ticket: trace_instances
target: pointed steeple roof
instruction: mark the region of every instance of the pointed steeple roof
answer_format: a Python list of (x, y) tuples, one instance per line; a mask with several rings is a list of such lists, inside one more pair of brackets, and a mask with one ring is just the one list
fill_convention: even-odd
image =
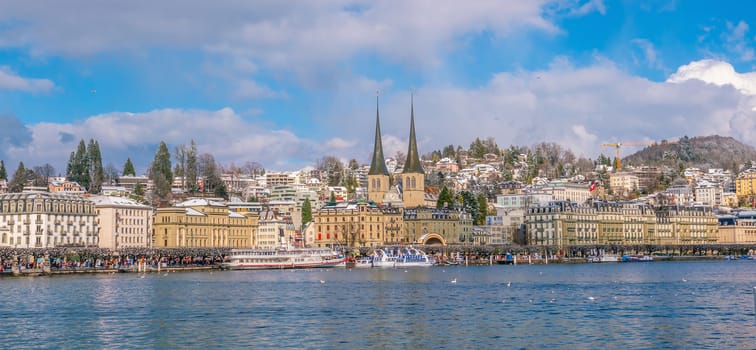
[(409, 145), (407, 155), (407, 159), (404, 166), (403, 173), (418, 173), (423, 174), (424, 172), (421, 161), (420, 162), (416, 139), (414, 121), (414, 98), (411, 94), (411, 119), (410, 128)]
[(385, 159), (383, 153), (381, 136), (379, 116), (378, 97), (376, 95), (376, 117), (375, 140), (373, 154), (371, 165), (369, 170), (368, 175), (384, 175), (388, 176), (389, 174), (388, 170), (385, 163)]

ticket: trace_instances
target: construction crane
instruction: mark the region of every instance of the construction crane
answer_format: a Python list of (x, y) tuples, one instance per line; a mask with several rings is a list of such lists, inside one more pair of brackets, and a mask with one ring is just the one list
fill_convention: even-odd
[(646, 141), (644, 142), (626, 142), (606, 143), (599, 145), (602, 147), (614, 147), (616, 151), (615, 162), (615, 168), (618, 172), (621, 168), (621, 164), (620, 149), (625, 146), (647, 146), (652, 145), (658, 143), (653, 141)]

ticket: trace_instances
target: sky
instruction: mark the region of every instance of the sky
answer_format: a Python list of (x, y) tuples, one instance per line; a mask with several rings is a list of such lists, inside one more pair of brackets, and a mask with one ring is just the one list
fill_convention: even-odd
[(11, 173), (22, 160), (27, 167), (49, 163), (63, 174), (68, 157), (81, 139), (99, 141), (104, 162), (120, 169), (129, 156), (140, 173), (146, 170), (161, 140), (171, 149), (195, 139), (200, 153), (210, 153), (223, 165), (257, 162), (270, 170), (293, 170), (313, 165), (325, 155), (369, 163), (373, 142), (377, 91), (385, 155), (406, 152), (412, 93), (420, 154), (452, 144), (467, 147), (476, 138), (493, 137), (501, 147), (554, 141), (582, 156), (594, 159), (601, 153), (614, 154), (601, 143), (676, 140), (683, 136), (723, 135), (756, 146), (756, 2), (733, 0), (709, 1), (511, 0), (444, 1), (440, 0), (390, 1), (221, 1), (168, 0), (100, 1), (68, 0), (0, 1), (0, 156)]

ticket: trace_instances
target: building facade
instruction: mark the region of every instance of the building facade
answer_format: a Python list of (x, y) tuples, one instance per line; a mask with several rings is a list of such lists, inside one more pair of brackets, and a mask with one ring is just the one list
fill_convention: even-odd
[(580, 206), (570, 202), (556, 201), (544, 206), (529, 207), (525, 218), (527, 229), (527, 245), (556, 246), (560, 248), (579, 245), (605, 245), (609, 244), (626, 245), (651, 244), (661, 245), (696, 244), (709, 244), (717, 242), (717, 219), (709, 207), (680, 207), (674, 206), (654, 208), (650, 206), (611, 202), (596, 202), (589, 206)]
[(95, 208), (99, 221), (100, 226), (99, 239), (99, 247), (115, 250), (126, 248), (152, 248), (152, 207), (147, 206), (136, 202), (130, 199), (121, 197), (99, 196), (94, 196), (90, 198), (95, 204)]
[(51, 248), (63, 246), (73, 246), (94, 247), (98, 246), (99, 225), (93, 201), (75, 196), (53, 194), (46, 192), (25, 192), (0, 195), (0, 246), (18, 248)]
[(242, 213), (230, 211), (226, 204), (203, 199), (193, 199), (168, 208), (158, 208), (154, 217), (153, 226), (153, 246), (157, 248), (198, 247), (220, 247), (247, 248), (256, 246), (255, 238), (258, 225), (258, 213)]

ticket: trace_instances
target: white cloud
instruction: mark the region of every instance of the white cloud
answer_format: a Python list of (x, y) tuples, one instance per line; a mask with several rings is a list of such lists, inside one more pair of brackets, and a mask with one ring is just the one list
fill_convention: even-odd
[(679, 67), (677, 71), (668, 78), (668, 82), (678, 83), (690, 80), (699, 80), (708, 83), (720, 86), (729, 85), (748, 95), (756, 95), (756, 72), (744, 73), (737, 73), (732, 65), (728, 62), (716, 60), (707, 59), (705, 60), (695, 61), (683, 66)]
[(648, 67), (658, 69), (662, 68), (662, 64), (658, 57), (658, 54), (653, 44), (648, 39), (637, 38), (630, 41), (634, 44), (642, 51), (643, 55), (643, 59), (646, 63)]
[(262, 98), (285, 97), (285, 93), (278, 92), (274, 91), (267, 86), (261, 85), (254, 81), (250, 80), (241, 80), (237, 82), (237, 87), (234, 92), (234, 96), (238, 98)]
[[(79, 56), (114, 51), (142, 53), (152, 48), (167, 49), (197, 49), (226, 55), (230, 67), (248, 72), (257, 72), (261, 65), (311, 74), (313, 65), (323, 69), (322, 64), (339, 65), (356, 54), (377, 54), (396, 62), (409, 62), (421, 67), (438, 61), (440, 54), (454, 49), (460, 36), (488, 31), (498, 36), (505, 36), (521, 30), (536, 30), (556, 33), (559, 29), (543, 15), (555, 0), (479, 0), (474, 5), (452, 0), (385, 1), (367, 2), (352, 0), (318, 1), (292, 1), (218, 2), (165, 0), (158, 3), (144, 0), (133, 1), (127, 6), (115, 6), (105, 3), (76, 0), (63, 4), (53, 0), (30, 2), (3, 2), (0, 6), (0, 21), (8, 24), (0, 28), (0, 47), (27, 48), (33, 55), (52, 55)], [(582, 14), (594, 11), (606, 12), (602, 1), (569, 1), (565, 3), (559, 0), (559, 9)]]
[(749, 28), (748, 24), (742, 20), (736, 24), (728, 22), (726, 24), (728, 32), (723, 33), (723, 37), (725, 41), (725, 46), (728, 50), (737, 55), (741, 61), (750, 61), (754, 60), (755, 56), (754, 50), (751, 46), (751, 41), (747, 36)]
[(7, 66), (0, 66), (0, 90), (15, 90), (29, 92), (46, 92), (52, 90), (54, 87), (54, 83), (47, 79), (24, 78), (18, 75)]
[[(70, 152), (74, 150), (79, 140), (93, 138), (99, 141), (105, 162), (111, 162), (118, 167), (130, 156), (142, 172), (153, 157), (158, 141), (164, 141), (172, 148), (179, 144), (188, 144), (191, 139), (195, 140), (201, 153), (212, 153), (222, 163), (254, 161), (269, 167), (290, 169), (298, 166), (297, 162), (310, 164), (325, 151), (324, 147), (312, 140), (303, 139), (288, 130), (272, 130), (246, 120), (228, 107), (217, 111), (170, 109), (163, 109), (140, 113), (115, 112), (92, 116), (82, 121), (73, 123), (57, 123), (45, 122), (26, 126), (31, 130), (31, 142), (22, 145), (9, 147), (7, 154), (13, 159), (22, 160), (30, 164), (40, 164), (49, 162), (63, 171)], [(60, 137), (69, 134), (75, 137)]]
[[(577, 67), (560, 58), (546, 70), (496, 74), (484, 85), (470, 89), (445, 86), (422, 86), (415, 91), (415, 120), (420, 152), (426, 153), (450, 144), (466, 146), (475, 138), (494, 137), (500, 146), (534, 144), (540, 142), (555, 142), (573, 150), (577, 154), (594, 158), (601, 152), (600, 143), (616, 141), (673, 140), (685, 135), (691, 136), (716, 134), (733, 137), (746, 142), (756, 139), (756, 95), (742, 94), (738, 89), (719, 85), (736, 84), (734, 78), (753, 79), (753, 73), (739, 74), (727, 73), (727, 62), (699, 61), (682, 67), (666, 82), (655, 82), (634, 76), (620, 69), (610, 61), (601, 59), (586, 67)], [(213, 154), (222, 163), (256, 161), (271, 169), (294, 169), (314, 162), (326, 154), (367, 163), (373, 143), (375, 110), (373, 83), (366, 82), (358, 91), (340, 90), (325, 107), (316, 103), (308, 119), (313, 125), (300, 127), (309, 133), (300, 135), (290, 130), (271, 130), (262, 118), (244, 118), (229, 108), (212, 111), (202, 110), (162, 109), (141, 113), (114, 112), (93, 116), (76, 123), (41, 123), (27, 126), (33, 132), (31, 141), (9, 146), (8, 155), (32, 164), (52, 163), (60, 169), (80, 138), (100, 140), (104, 158), (119, 167), (127, 156), (139, 155), (138, 164), (146, 165), (154, 154), (156, 144), (162, 139), (172, 146), (196, 139), (201, 151)], [(406, 152), (410, 112), (408, 91), (385, 91), (381, 97), (381, 122), (385, 155), (391, 158), (397, 151)], [(729, 74), (730, 81), (722, 80), (716, 72)], [(311, 139), (310, 133), (325, 136), (322, 140)]]

